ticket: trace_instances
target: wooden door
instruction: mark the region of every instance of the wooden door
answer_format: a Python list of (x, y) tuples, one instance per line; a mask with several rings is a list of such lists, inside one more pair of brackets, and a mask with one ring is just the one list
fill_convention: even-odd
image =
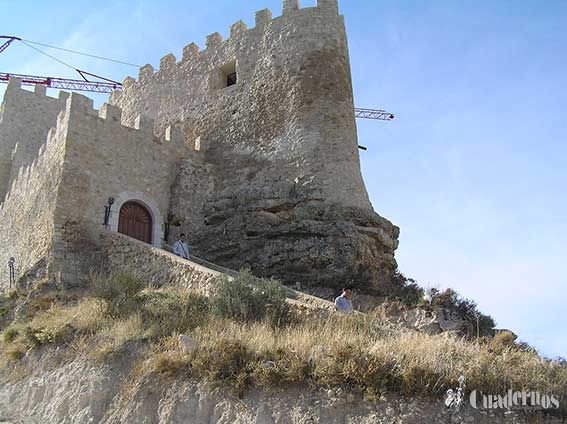
[(119, 217), (118, 232), (150, 244), (152, 243), (152, 231), (153, 227), (151, 215), (145, 207), (136, 202), (127, 202), (121, 207)]

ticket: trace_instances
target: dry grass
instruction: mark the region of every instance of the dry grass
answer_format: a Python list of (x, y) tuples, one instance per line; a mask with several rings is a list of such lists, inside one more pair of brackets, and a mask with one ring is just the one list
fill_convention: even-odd
[[(3, 332), (3, 341), (0, 347), (3, 360), (16, 361), (38, 345), (64, 344), (69, 352), (101, 360), (120, 352), (132, 342), (141, 349), (138, 363), (132, 366), (133, 372), (131, 383), (156, 373), (168, 379), (191, 376), (231, 387), (240, 395), (252, 385), (279, 387), (286, 384), (304, 384), (314, 386), (341, 386), (374, 398), (384, 392), (439, 397), (449, 388), (454, 388), (460, 375), (465, 375), (467, 387), (489, 393), (501, 393), (511, 388), (515, 390), (532, 390), (560, 395), (567, 393), (567, 367), (540, 358), (534, 351), (522, 350), (505, 335), (487, 343), (474, 343), (448, 334), (432, 336), (386, 326), (379, 317), (366, 315), (354, 316), (335, 315), (325, 319), (296, 320), (296, 324), (278, 327), (268, 320), (247, 322), (218, 317), (211, 313), (206, 300), (186, 292), (145, 289), (120, 300), (120, 304), (112, 304), (112, 299), (86, 297), (69, 305), (51, 302), (48, 309), (38, 307), (30, 321), (14, 323)], [(186, 352), (177, 337), (180, 333), (189, 335), (199, 347)]]
[(374, 397), (385, 391), (411, 395), (440, 396), (449, 388), (455, 387), (459, 375), (465, 375), (468, 387), (478, 389), (488, 393), (500, 393), (512, 388), (516, 390), (536, 390), (547, 393), (563, 394), (567, 392), (567, 369), (543, 359), (533, 352), (525, 352), (511, 346), (497, 354), (489, 345), (481, 345), (448, 335), (433, 336), (407, 331), (395, 331), (382, 327), (371, 318), (336, 316), (326, 320), (305, 322), (293, 327), (274, 329), (268, 324), (240, 324), (225, 320), (213, 319), (207, 325), (191, 333), (201, 347), (192, 353), (184, 353), (176, 343), (158, 344), (146, 364), (148, 372), (154, 371), (167, 376), (175, 376), (185, 373), (231, 386), (240, 394), (251, 384), (270, 386), (301, 383), (316, 386), (342, 386)]

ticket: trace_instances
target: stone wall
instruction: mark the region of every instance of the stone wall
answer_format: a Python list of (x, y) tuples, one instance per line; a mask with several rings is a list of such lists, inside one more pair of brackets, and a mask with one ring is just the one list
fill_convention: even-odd
[(58, 123), (57, 128), (50, 130), (45, 143), (39, 150), (37, 159), (29, 165), (22, 167), (12, 183), (10, 191), (6, 195), (4, 202), (0, 204), (0, 287), (5, 288), (9, 285), (9, 276), (7, 264), (10, 257), (14, 257), (16, 266), (16, 278), (21, 279), (29, 273), (31, 278), (45, 273), (53, 242), (54, 228), (53, 216), (56, 205), (56, 200), (62, 177), (63, 162), (65, 157), (66, 117), (62, 112), (57, 119)]
[[(154, 117), (159, 129), (171, 124), (182, 128), (188, 140), (198, 140), (213, 176), (206, 181), (207, 193), (205, 202), (186, 204), (187, 187), (196, 187), (193, 172), (183, 172), (177, 180), (172, 201), (172, 212), (183, 221), (180, 230), (189, 233), (189, 240), (206, 259), (232, 268), (251, 267), (257, 275), (278, 277), (285, 281), (340, 285), (356, 278), (364, 285), (385, 278), (395, 266), (394, 251), (397, 246), (398, 229), (373, 211), (361, 176), (346, 31), (335, 0), (320, 0), (317, 7), (299, 8), (298, 2), (285, 2), (283, 15), (273, 19), (269, 10), (257, 11), (255, 27), (248, 29), (241, 20), (231, 26), (229, 39), (223, 41), (219, 33), (209, 34), (204, 51), (193, 43), (185, 47), (180, 62), (171, 53), (163, 57), (156, 73), (149, 64), (142, 68), (137, 80), (126, 78), (122, 93), (113, 93), (110, 102), (123, 108), (125, 123), (132, 123), (139, 113)], [(225, 74), (235, 70), (238, 84), (224, 88)]]
[(131, 199), (145, 205), (152, 215), (154, 230), (152, 244), (161, 248), (163, 240), (164, 221), (168, 215), (171, 187), (176, 177), (178, 161), (185, 155), (199, 153), (186, 150), (183, 136), (174, 128), (169, 128), (158, 138), (154, 133), (153, 121), (142, 116), (137, 117), (133, 128), (126, 127), (121, 124), (121, 110), (114, 106), (104, 104), (98, 112), (92, 108), (92, 99), (73, 93), (68, 100), (65, 113), (68, 118), (68, 126), (66, 139), (67, 155), (63, 167), (63, 179), (60, 187), (54, 219), (56, 234), (56, 243), (53, 270), (66, 285), (80, 282), (96, 264), (99, 234), (103, 226), (106, 206), (110, 197), (116, 199), (109, 221), (110, 230), (117, 230), (120, 205)]
[[(216, 270), (198, 263), (199, 259), (187, 261), (162, 249), (159, 249), (119, 233), (102, 231), (100, 235), (102, 247), (99, 252), (99, 272), (110, 274), (137, 274), (144, 282), (159, 287), (171, 287), (188, 289), (207, 296), (211, 293), (213, 279), (225, 274), (231, 279), (239, 273), (233, 270)], [(289, 305), (300, 312), (310, 311), (327, 312), (335, 310), (334, 303), (285, 287)]]
[(61, 92), (59, 99), (46, 96), (46, 87), (38, 85), (33, 92), (22, 89), (19, 79), (12, 79), (8, 85), (1, 108), (0, 119), (0, 202), (9, 189), (12, 181), (16, 178), (21, 167), (28, 166), (37, 158), (40, 148), (45, 142), (49, 129), (55, 125), (57, 116), (64, 107), (68, 93)]
[(117, 274), (122, 273), (134, 274), (138, 273), (144, 281), (158, 287), (173, 286), (188, 289), (206, 295), (210, 293), (212, 281), (222, 274), (193, 262), (185, 260), (164, 250), (156, 248), (147, 244), (118, 233), (103, 231), (101, 235), (102, 245), (102, 258), (103, 268), (105, 272)]
[[(16, 260), (17, 278), (24, 277), (29, 272), (44, 273), (47, 269), (56, 282), (65, 287), (81, 284), (90, 273), (99, 269), (101, 251), (100, 236), (109, 197), (116, 200), (109, 221), (110, 230), (117, 231), (120, 205), (131, 200), (145, 204), (152, 215), (154, 230), (152, 244), (161, 247), (164, 235), (164, 224), (170, 208), (170, 193), (182, 158), (199, 170), (200, 152), (187, 150), (183, 134), (173, 126), (154, 133), (153, 120), (138, 116), (131, 128), (122, 125), (120, 108), (104, 104), (99, 112), (92, 108), (92, 99), (73, 93), (63, 105), (63, 109), (55, 119), (51, 131), (43, 130), (59, 100), (46, 98), (41, 92), (31, 93), (20, 89), (17, 81), (12, 81), (2, 108), (1, 149), (10, 150), (10, 143), (28, 144), (27, 153), (12, 157), (20, 164), (18, 175), (10, 177), (11, 188), (0, 208), (0, 285), (8, 285), (8, 259), (13, 256)], [(45, 131), (47, 139), (43, 147), (37, 149), (35, 161), (27, 166), (27, 161), (33, 157), (34, 146)], [(40, 116), (35, 124), (34, 114)], [(29, 128), (24, 128), (26, 120)]]

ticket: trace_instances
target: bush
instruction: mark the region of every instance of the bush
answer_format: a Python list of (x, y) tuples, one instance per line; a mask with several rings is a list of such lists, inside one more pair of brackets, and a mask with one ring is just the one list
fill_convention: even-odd
[(208, 319), (210, 308), (209, 302), (207, 298), (191, 293), (161, 292), (144, 292), (137, 295), (134, 299), (139, 306), (139, 311), (143, 321), (149, 328), (149, 332), (151, 336), (166, 336), (171, 334), (184, 332), (205, 324)]
[(120, 274), (108, 277), (98, 277), (94, 279), (91, 286), (92, 296), (106, 301), (108, 305), (108, 313), (112, 316), (121, 316), (128, 315), (138, 307), (135, 296), (143, 290), (146, 286), (143, 282), (133, 276), (125, 274)]
[(19, 334), (18, 328), (13, 326), (9, 326), (11, 327), (6, 328), (2, 334), (2, 338), (4, 343), (10, 343), (14, 341), (17, 337)]
[(517, 347), (515, 342), (516, 336), (512, 332), (508, 331), (503, 331), (495, 334), (494, 338), (490, 341), (490, 346), (492, 350), (498, 353), (501, 353), (509, 349), (515, 348)]
[(219, 278), (216, 282), (215, 292), (212, 299), (212, 312), (219, 317), (231, 319), (242, 322), (252, 322), (266, 320), (273, 326), (282, 326), (291, 322), (291, 315), (289, 307), (286, 301), (286, 291), (277, 281), (256, 278), (247, 270), (242, 270), (237, 278), (231, 281), (226, 277)]
[(122, 274), (94, 280), (92, 286), (92, 295), (96, 298), (103, 299), (106, 303), (106, 314), (113, 319), (126, 319), (135, 314), (139, 314), (144, 328), (144, 337), (152, 338), (166, 336), (173, 333), (187, 331), (205, 323), (209, 316), (210, 306), (207, 298), (191, 293), (175, 291), (169, 291), (145, 290), (146, 285), (134, 276)]
[(47, 344), (57, 344), (62, 343), (68, 340), (72, 337), (73, 328), (70, 324), (66, 324), (59, 328), (39, 328), (34, 330), (33, 336), (36, 341), (38, 345)]
[(7, 296), (1, 295), (0, 296), (0, 320), (1, 320), (6, 317), (12, 312), (13, 306), (13, 300), (8, 298)]
[(484, 314), (479, 311), (475, 302), (461, 297), (457, 292), (449, 288), (442, 292), (432, 287), (429, 292), (431, 300), (429, 305), (441, 307), (450, 312), (454, 313), (469, 323), (468, 337), (472, 337), (477, 335), (482, 336), (491, 335), (492, 331), (496, 324), (492, 317)]
[(391, 278), (390, 284), (392, 287), (393, 292), (391, 296), (405, 304), (412, 307), (417, 305), (423, 296), (424, 291), (414, 279), (405, 277), (401, 272), (396, 271)]
[(17, 299), (12, 296), (11, 297), (11, 293), (16, 293), (15, 291), (4, 294), (0, 294), (0, 332), (9, 325), (13, 317)]
[(216, 382), (227, 386), (231, 388), (237, 396), (242, 396), (245, 390), (250, 386), (251, 380), (251, 370), (254, 365), (255, 355), (245, 345), (241, 340), (230, 340), (221, 338), (210, 345), (200, 350), (191, 363), (192, 368), (196, 373), (212, 383)]
[(25, 345), (18, 343), (14, 343), (16, 344), (11, 344), (6, 350), (5, 348), (4, 354), (8, 359), (13, 361), (17, 361), (23, 358), (28, 350), (29, 348)]

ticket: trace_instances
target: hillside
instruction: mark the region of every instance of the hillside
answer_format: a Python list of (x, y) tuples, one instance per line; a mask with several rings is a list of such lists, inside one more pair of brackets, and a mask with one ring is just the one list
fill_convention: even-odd
[(457, 387), (460, 374), (465, 376), (467, 388), (489, 393), (503, 393), (510, 387), (547, 393), (567, 393), (567, 369), (503, 338), (485, 339), (476, 343), (448, 333), (433, 336), (389, 324), (376, 314), (338, 315), (299, 301), (286, 302), (286, 291), (274, 281), (258, 280), (243, 272), (233, 282), (219, 276), (208, 298), (185, 289), (149, 287), (143, 280), (125, 275), (93, 279), (88, 290), (60, 292), (44, 283), (29, 291), (13, 291), (2, 297), (2, 318), (0, 418), (15, 422), (194, 423), (286, 423), (391, 423), (446, 422), (505, 423), (559, 422), (566, 417), (565, 403), (551, 415), (508, 413), (480, 413), (466, 404), (457, 412), (448, 411), (442, 403), (446, 390)]

